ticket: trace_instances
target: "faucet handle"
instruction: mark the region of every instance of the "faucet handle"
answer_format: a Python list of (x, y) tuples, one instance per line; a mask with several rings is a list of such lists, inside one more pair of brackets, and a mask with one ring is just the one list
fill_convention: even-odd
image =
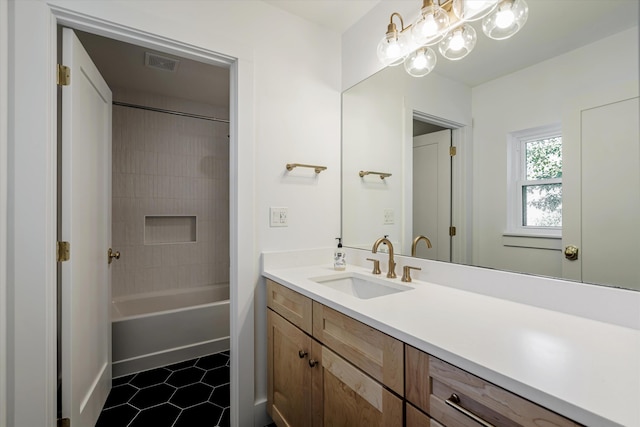
[(411, 276), (410, 275), (410, 270), (412, 269), (416, 270), (420, 270), (422, 269), (418, 267), (408, 266), (408, 265), (403, 267), (403, 275), (401, 279), (402, 282), (411, 282), (412, 280)]
[(380, 265), (380, 264), (379, 260), (370, 258), (365, 259), (373, 262), (373, 269), (372, 274), (379, 275), (377, 274), (381, 274)]

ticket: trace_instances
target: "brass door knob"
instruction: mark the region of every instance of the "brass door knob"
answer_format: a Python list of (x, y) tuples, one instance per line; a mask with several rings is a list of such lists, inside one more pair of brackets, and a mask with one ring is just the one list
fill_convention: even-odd
[(108, 264), (111, 264), (115, 258), (115, 260), (118, 260), (120, 259), (120, 252), (118, 251), (113, 251), (112, 248), (109, 248), (108, 251)]
[(573, 245), (569, 245), (565, 247), (564, 254), (566, 259), (573, 261), (578, 259), (579, 248)]

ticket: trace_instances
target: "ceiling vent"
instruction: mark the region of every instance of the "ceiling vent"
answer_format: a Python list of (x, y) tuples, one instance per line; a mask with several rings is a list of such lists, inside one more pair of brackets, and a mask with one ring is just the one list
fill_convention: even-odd
[(176, 72), (177, 68), (178, 68), (179, 60), (163, 56), (153, 53), (145, 52), (145, 66), (163, 71)]

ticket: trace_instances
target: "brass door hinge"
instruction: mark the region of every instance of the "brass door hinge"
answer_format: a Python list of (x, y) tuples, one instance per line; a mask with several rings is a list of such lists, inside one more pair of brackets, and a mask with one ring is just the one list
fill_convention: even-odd
[(71, 426), (70, 419), (68, 418), (59, 418), (57, 421), (57, 427), (69, 427)]
[(456, 234), (456, 228), (455, 226), (451, 226), (450, 228), (449, 226), (449, 235), (451, 236), (455, 236)]
[(57, 262), (64, 262), (69, 260), (70, 258), (70, 243), (68, 242), (62, 241), (58, 241), (56, 247), (56, 256)]
[(450, 149), (450, 156), (452, 157), (456, 155), (457, 151), (455, 146), (451, 146)]
[(70, 83), (70, 68), (66, 66), (58, 64), (57, 67), (57, 85), (64, 86), (69, 85)]

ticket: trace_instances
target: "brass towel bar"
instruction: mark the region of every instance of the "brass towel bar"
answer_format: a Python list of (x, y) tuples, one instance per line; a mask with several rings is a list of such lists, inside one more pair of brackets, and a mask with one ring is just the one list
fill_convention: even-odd
[(364, 177), (364, 176), (372, 174), (378, 175), (381, 177), (379, 178), (383, 180), (387, 177), (389, 177), (393, 175), (390, 173), (379, 172), (371, 171), (360, 171), (359, 174), (360, 177)]
[(287, 165), (286, 163), (286, 168), (289, 172), (290, 171), (297, 167), (301, 167), (310, 168), (314, 169), (315, 173), (318, 174), (322, 171), (326, 170), (328, 168), (325, 166), (311, 165), (307, 164), (293, 163), (288, 163)]

